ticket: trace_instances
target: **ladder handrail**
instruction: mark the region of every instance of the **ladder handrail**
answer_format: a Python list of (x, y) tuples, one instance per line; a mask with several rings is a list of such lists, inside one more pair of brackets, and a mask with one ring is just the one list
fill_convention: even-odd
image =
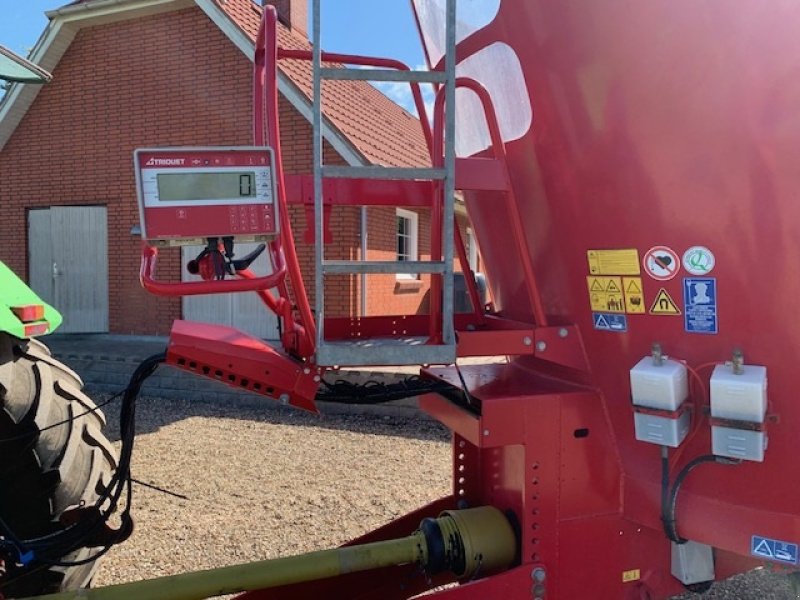
[[(430, 310), (432, 315), (430, 334), (433, 338), (441, 334), (443, 343), (454, 343), (455, 333), (453, 322), (453, 259), (454, 240), (456, 239), (454, 206), (455, 202), (455, 143), (456, 37), (456, 0), (446, 0), (446, 50), (443, 58), (446, 77), (445, 85), (436, 91), (437, 99), (440, 95), (447, 99), (447, 112), (441, 106), (439, 113), (434, 112), (434, 126), (432, 159), (434, 167), (444, 167), (449, 175), (444, 182), (436, 187), (435, 198), (431, 212), (432, 231), (431, 242), (431, 260), (443, 260), (449, 264), (449, 270), (441, 275), (435, 275), (431, 277)], [(442, 285), (443, 280), (449, 280), (450, 285)], [(437, 144), (437, 125), (440, 136)], [(441, 230), (441, 237), (433, 234)]]
[[(509, 185), (508, 195), (511, 220), (514, 237), (524, 274), (529, 299), (533, 308), (535, 322), (537, 326), (546, 327), (548, 323), (539, 291), (533, 266), (522, 226), (522, 220), (513, 190), (513, 187)], [(475, 93), (481, 103), (492, 143), (492, 149), (496, 159), (500, 161), (504, 169), (508, 173), (505, 148), (491, 96), (486, 88), (476, 80), (464, 77), (458, 77), (455, 82), (457, 87), (466, 88)], [(436, 96), (434, 104), (434, 150), (442, 145), (441, 116), (444, 110), (445, 98), (440, 89)], [(475, 293), (477, 297), (477, 288)]]
[[(401, 61), (389, 58), (346, 54), (321, 51), (321, 61), (328, 62), (392, 69), (400, 71), (411, 71), (410, 67)], [(423, 99), (419, 82), (409, 82), (415, 106), (419, 116), (429, 153), (432, 147), (432, 130), (428, 119), (426, 106)], [(278, 48), (278, 59), (298, 60), (313, 61), (313, 52), (309, 50), (291, 49)]]
[[(315, 350), (316, 326), (306, 292), (295, 247), (286, 197), (279, 129), (277, 71), (277, 12), (273, 6), (264, 6), (261, 22), (256, 40), (253, 70), (253, 135), (255, 145), (267, 145), (273, 148), (277, 181), (280, 228), (280, 237), (270, 244), (273, 263), (283, 258), (290, 281), (301, 323), (294, 321), (291, 309), (282, 311), (279, 315), (283, 321), (284, 330), (282, 341), (287, 350), (304, 358), (312, 356)], [(279, 293), (284, 302), (283, 306), (289, 306), (289, 290), (284, 280), (277, 285)], [(269, 307), (274, 304), (262, 297)]]
[[(452, 109), (443, 114), (445, 125), (443, 168), (444, 182), (440, 185), (445, 189), (440, 203), (438, 193), (433, 196), (432, 212), (434, 216), (431, 234), (431, 260), (444, 263), (443, 273), (432, 280), (438, 279), (440, 285), (436, 289), (431, 285), (431, 309), (430, 314), (431, 332), (429, 344), (455, 348), (454, 305), (453, 289), (454, 269), (455, 212), (455, 94), (456, 0), (446, 0), (447, 20), (446, 30), (447, 44), (444, 92)], [(314, 215), (316, 230), (315, 260), (316, 308), (317, 327), (316, 336), (318, 349), (325, 343), (324, 324), (324, 244), (320, 243), (324, 238), (323, 180), (324, 176), (322, 145), (322, 101), (323, 57), (373, 66), (406, 66), (398, 61), (323, 53), (321, 46), (321, 9), (320, 0), (312, 0), (312, 26), (313, 36), (311, 53), (313, 78), (313, 147)], [(421, 97), (415, 96), (415, 102), (419, 102), (421, 121), (432, 162), (436, 160), (431, 151), (433, 136), (428, 134), (430, 127)], [(287, 57), (304, 58), (304, 51), (294, 53), (290, 51), (283, 54)], [(446, 285), (441, 285), (442, 280), (446, 281)]]

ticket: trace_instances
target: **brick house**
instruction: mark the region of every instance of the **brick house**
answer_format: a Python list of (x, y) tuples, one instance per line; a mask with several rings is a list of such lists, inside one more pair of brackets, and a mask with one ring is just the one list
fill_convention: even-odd
[[(26, 278), (35, 290), (65, 313), (64, 331), (165, 334), (176, 317), (228, 323), (267, 338), (275, 335), (275, 320), (249, 295), (164, 299), (147, 294), (138, 283), (140, 246), (132, 153), (138, 147), (251, 144), (251, 77), (253, 46), (262, 8), (251, 0), (80, 0), (48, 13), (50, 21), (30, 57), (54, 74), (53, 81), (45, 87), (19, 86), (8, 91), (0, 106), (0, 259)], [(419, 121), (365, 82), (337, 82), (325, 90), (324, 157), (327, 164), (419, 166), (429, 162)], [(335, 239), (326, 248), (326, 258), (384, 260), (423, 257), (428, 253), (429, 223), (427, 212), (373, 207), (336, 207), (330, 223)], [(424, 312), (429, 279), (387, 275), (331, 277), (326, 283), (326, 305), (331, 314), (346, 316)], [(300, 61), (281, 61), (279, 109), (285, 172), (311, 172), (311, 82), (309, 65)], [(276, 0), (280, 12), (279, 43), (287, 48), (308, 48), (306, 0)], [(304, 275), (313, 303), (313, 247), (302, 242), (306, 218), (301, 208), (293, 205), (291, 215)], [(163, 279), (190, 277), (182, 268), (192, 249), (174, 249), (162, 254), (158, 276)], [(459, 224), (466, 233), (466, 216), (459, 216)]]

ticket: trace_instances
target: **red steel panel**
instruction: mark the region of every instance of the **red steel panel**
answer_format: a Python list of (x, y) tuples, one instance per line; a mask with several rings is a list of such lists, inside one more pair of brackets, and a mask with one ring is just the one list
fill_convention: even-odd
[[(765, 462), (731, 467), (703, 465), (687, 479), (679, 497), (678, 526), (683, 535), (748, 557), (753, 534), (800, 543), (800, 485), (786, 475), (786, 461), (800, 452), (800, 440), (791, 424), (800, 420), (800, 406), (795, 401), (792, 348), (800, 346), (800, 330), (793, 321), (800, 282), (795, 258), (800, 214), (795, 192), (800, 186), (800, 120), (796, 119), (800, 64), (795, 23), (800, 17), (800, 5), (790, 2), (730, 4), (724, 1), (657, 0), (634, 3), (605, 0), (579, 3), (504, 0), (494, 21), (459, 44), (459, 61), (499, 41), (517, 54), (534, 115), (533, 127), (519, 139), (504, 139), (505, 155), (520, 219), (511, 211), (498, 211), (498, 192), (466, 191), (467, 205), (490, 282), (495, 309), (506, 317), (528, 323), (536, 322), (529, 295), (530, 277), (509, 252), (509, 234), (521, 222), (548, 320), (579, 327), (591, 378), (559, 371), (558, 375), (600, 390), (594, 401), (575, 409), (588, 417), (601, 407), (614, 441), (606, 451), (586, 458), (588, 471), (620, 468), (623, 477), (600, 494), (624, 500), (623, 514), (656, 531), (658, 526), (659, 448), (635, 441), (627, 371), (659, 341), (666, 352), (693, 365), (722, 361), (742, 347), (747, 362), (768, 366), (770, 410), (780, 421), (770, 424)], [(717, 332), (687, 320), (686, 288), (699, 267), (690, 261), (689, 250), (697, 245), (710, 249), (716, 259), (707, 276), (715, 279)], [(598, 311), (586, 282), (590, 275), (635, 278), (641, 287), (634, 307), (608, 301), (606, 311)], [(704, 415), (708, 399), (696, 390), (691, 401), (699, 405), (699, 428), (681, 450), (673, 474), (694, 457), (710, 453), (710, 422)], [(589, 251), (633, 250), (632, 273), (608, 267), (593, 273)], [(538, 353), (514, 359), (531, 376), (550, 371)], [(670, 248), (666, 273), (659, 273), (646, 258), (649, 248)], [(596, 327), (595, 311), (626, 319), (626, 328)], [(600, 528), (587, 528), (582, 542), (601, 552), (606, 548)], [(660, 557), (667, 540), (649, 568), (669, 572)], [(535, 385), (505, 386), (510, 398)], [(664, 594), (667, 584), (655, 583), (652, 588)], [(591, 590), (599, 572), (584, 583)], [(572, 464), (564, 476), (578, 477)], [(579, 485), (568, 493), (584, 495)], [(547, 420), (548, 406), (538, 416)], [(706, 383), (710, 372), (699, 373)]]
[(280, 352), (261, 340), (230, 327), (178, 320), (173, 323), (167, 353), (167, 362), (176, 367), (217, 380), (237, 388), (264, 395), (282, 403), (318, 413), (314, 399), (320, 383), (320, 371)]

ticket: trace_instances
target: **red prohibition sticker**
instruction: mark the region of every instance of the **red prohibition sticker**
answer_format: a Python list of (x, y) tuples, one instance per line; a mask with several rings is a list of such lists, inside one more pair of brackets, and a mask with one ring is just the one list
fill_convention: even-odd
[(646, 273), (654, 279), (661, 281), (666, 281), (674, 278), (677, 274), (681, 266), (681, 262), (677, 253), (670, 248), (665, 246), (655, 246), (646, 252), (643, 261), (643, 266)]

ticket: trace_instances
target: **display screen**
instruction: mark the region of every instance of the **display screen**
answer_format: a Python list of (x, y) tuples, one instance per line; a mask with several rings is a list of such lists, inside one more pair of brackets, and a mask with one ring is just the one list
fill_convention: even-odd
[(240, 172), (221, 172), (213, 173), (203, 172), (161, 173), (157, 174), (158, 196), (160, 201), (179, 201), (220, 200), (256, 197), (256, 182), (255, 171), (242, 171)]

